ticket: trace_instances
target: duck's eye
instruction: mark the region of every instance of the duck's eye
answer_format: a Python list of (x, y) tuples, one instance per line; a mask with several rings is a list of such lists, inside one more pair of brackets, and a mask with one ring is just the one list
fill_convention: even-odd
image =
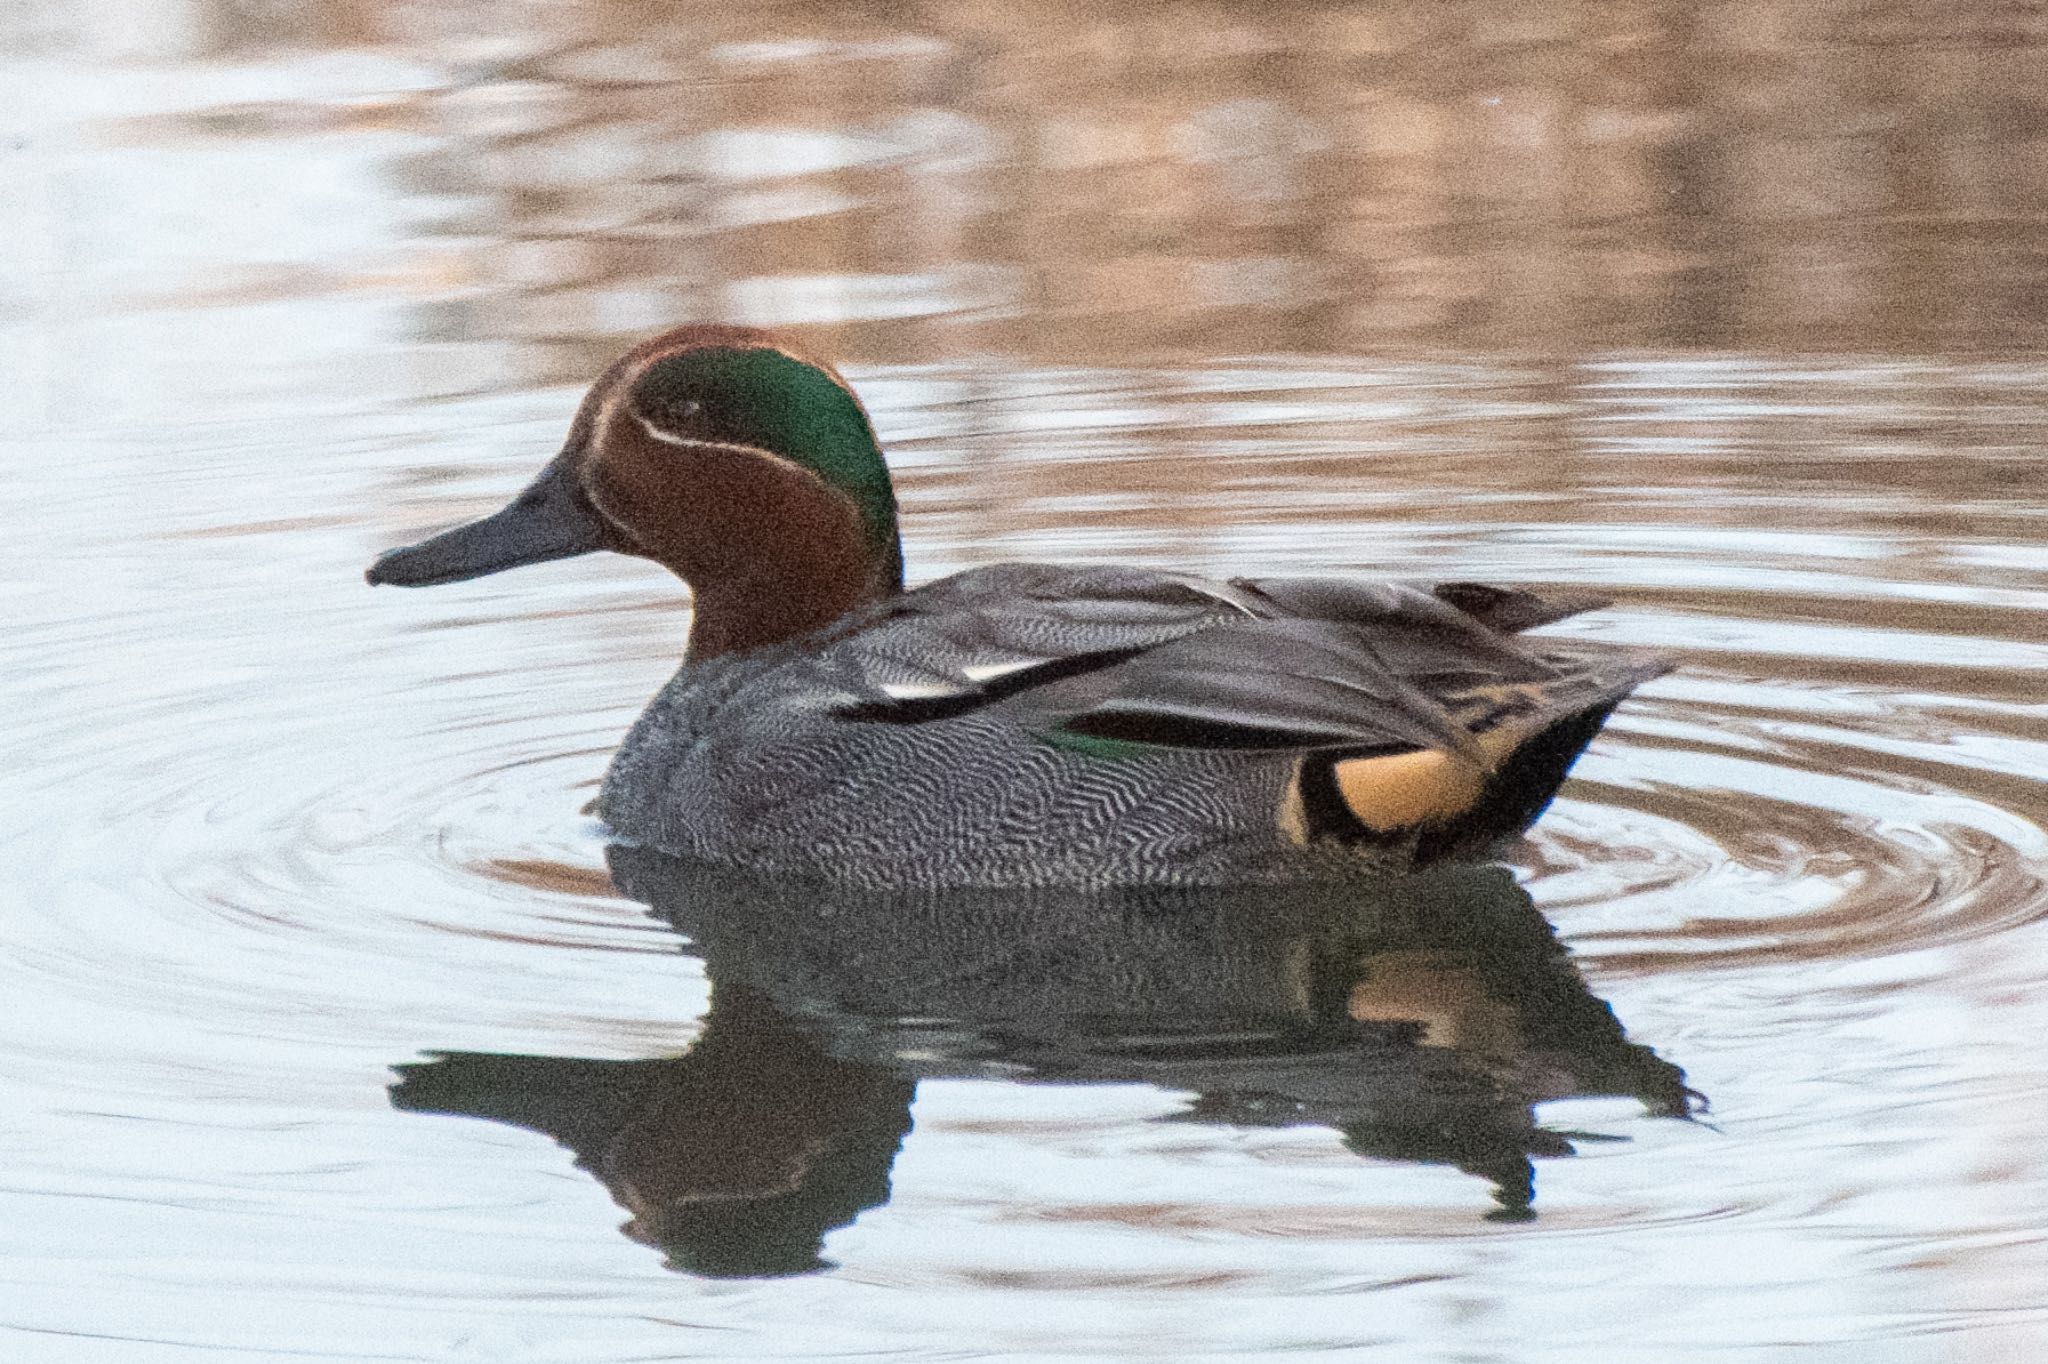
[(720, 393), (689, 365), (687, 356), (670, 356), (652, 365), (632, 383), (630, 394), (631, 405), (642, 418), (671, 432), (685, 432), (703, 424), (719, 406)]
[(703, 406), (701, 400), (693, 397), (678, 396), (642, 405), (641, 409), (646, 417), (665, 426), (678, 427), (700, 415)]
[(700, 415), (704, 404), (697, 398), (679, 395), (649, 403), (643, 395), (633, 405), (633, 415), (647, 434), (658, 441), (670, 444), (685, 444), (695, 437), (695, 421)]
[(685, 395), (675, 395), (645, 409), (647, 417), (665, 428), (675, 431), (683, 431), (702, 413), (703, 403), (698, 397)]

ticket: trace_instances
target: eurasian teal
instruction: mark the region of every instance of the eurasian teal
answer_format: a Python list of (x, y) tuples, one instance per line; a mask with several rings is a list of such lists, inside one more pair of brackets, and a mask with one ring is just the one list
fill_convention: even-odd
[(789, 339), (750, 328), (690, 325), (648, 340), (611, 365), (584, 399), (559, 455), (502, 511), (381, 556), (367, 574), (373, 584), (432, 585), (603, 548), (655, 559), (691, 584), (695, 610), (683, 665), (627, 735), (599, 795), (598, 811), (619, 836), (713, 863), (877, 886), (1085, 886), (1230, 884), (1397, 871), (1452, 857), (1477, 857), (1534, 821), (1616, 704), (1668, 665), (1660, 658), (1575, 640), (1525, 638), (1520, 632), (1605, 603), (1471, 583), (1413, 585), (1332, 578), (1217, 579), (1127, 567), (997, 563), (905, 590), (895, 494), (869, 418), (842, 376)]

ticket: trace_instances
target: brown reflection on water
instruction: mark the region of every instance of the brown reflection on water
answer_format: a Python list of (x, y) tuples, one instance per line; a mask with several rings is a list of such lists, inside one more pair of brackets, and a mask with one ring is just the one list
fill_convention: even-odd
[[(1566, 3), (1515, 7), (1422, 0), (1369, 3), (840, 6), (599, 3), (503, 9), (358, 3), (307, 9), (193, 2), (149, 29), (158, 45), (232, 64), (307, 45), (356, 47), (426, 69), (416, 88), (297, 104), (261, 99), (168, 117), (197, 139), (389, 134), (391, 188), (428, 210), (402, 261), (383, 260), (363, 279), (279, 268), (182, 281), (168, 299), (186, 306), (339, 287), (395, 289), (414, 300), (406, 327), (416, 341), (512, 343), (527, 379), (582, 379), (626, 337), (684, 318), (806, 325), (836, 351), (867, 361), (924, 361), (983, 351), (1096, 363), (1136, 355), (1456, 348), (1566, 353), (1627, 347), (1927, 350), (2048, 345), (2048, 88), (2048, 14), (1998, 0)], [(168, 130), (153, 116), (130, 136), (161, 140)]]
[[(1392, 1338), (1495, 1356), (1778, 1357), (1786, 1340), (1859, 1342), (1899, 1364), (2048, 1354), (2048, 1171), (2041, 1154), (2048, 773), (2048, 10), (2000, 0), (912, 6), (50, 0), (0, 8), (0, 409), (9, 721), (21, 757), (0, 923), (0, 1099), (20, 1129), (0, 1203), (0, 1332), (366, 1358), (438, 1349), (515, 1359), (1041, 1350), (1038, 1320), (1099, 1355), (1365, 1351)], [(692, 1190), (770, 1189), (781, 1168), (679, 1162), (703, 1143), (699, 1111), (608, 1077), (706, 1080), (733, 1034), (690, 1067), (707, 981), (663, 929), (608, 893), (584, 807), (615, 741), (674, 664), (687, 618), (676, 584), (639, 565), (588, 560), (404, 601), (360, 584), (373, 549), (500, 504), (560, 438), (579, 387), (629, 339), (688, 317), (792, 324), (851, 365), (896, 460), (916, 577), (999, 558), (1108, 559), (1232, 574), (1347, 572), (1565, 583), (1625, 602), (1571, 627), (1682, 659), (1619, 714), (1516, 864), (1577, 981), (1716, 1099), (1711, 1127), (1614, 1113), (1550, 1001), (1398, 945), (1324, 998), (1360, 1029), (1406, 1019), (1513, 1100), (1471, 1131), (1623, 1131), (1543, 1171), (1538, 1225), (1480, 1223), (1487, 1192), (1390, 1129), (1261, 1127), (1243, 1104), (1163, 1122), (1174, 1076), (1095, 1045), (1037, 1053), (1118, 1079), (1107, 1087), (966, 1077), (945, 1057), (782, 1058), (852, 1118), (788, 1131), (849, 1177), (813, 1206), (841, 1272), (699, 1295), (613, 1231), (678, 1241)], [(445, 1047), (532, 1099), (543, 1076), (588, 1078), (529, 1126), (578, 1139), (638, 1097), (587, 1180), (533, 1132), (383, 1111), (386, 1064)], [(859, 992), (902, 975), (822, 956), (850, 1004), (818, 1018), (801, 973), (766, 974), (809, 1037), (873, 1038)], [(1160, 1338), (1158, 1289), (1213, 1287), (1185, 1342)], [(1053, 1287), (1044, 1265), (1079, 1265), (1058, 1301), (980, 1288)], [(1015, 973), (992, 968), (956, 1011), (971, 1019)], [(728, 1112), (774, 1115), (733, 1073)], [(921, 1110), (898, 1156), (908, 1082)]]

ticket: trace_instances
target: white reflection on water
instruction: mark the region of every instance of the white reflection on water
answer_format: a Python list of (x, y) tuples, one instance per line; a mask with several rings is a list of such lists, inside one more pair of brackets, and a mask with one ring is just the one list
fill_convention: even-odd
[[(961, 371), (871, 376), (884, 433), (926, 432), (904, 474), (914, 563), (930, 572), (1017, 552), (1123, 554), (1214, 570), (1376, 568), (1624, 585), (1632, 603), (1580, 628), (1686, 650), (1694, 665), (1621, 715), (1524, 858), (1529, 881), (1633, 1036), (1678, 1061), (1713, 1103), (1712, 1128), (1666, 1127), (1623, 1109), (1547, 1106), (1546, 1121), (1629, 1138), (1540, 1165), (1537, 1224), (1491, 1228), (1483, 1190), (1450, 1169), (1362, 1162), (1321, 1130), (1157, 1127), (1170, 1091), (927, 1080), (886, 1203), (826, 1240), (838, 1270), (802, 1280), (693, 1284), (614, 1231), (624, 1214), (541, 1135), (385, 1109), (386, 1066), (447, 1049), (637, 1058), (688, 1048), (706, 997), (700, 969), (629, 903), (591, 894), (569, 873), (596, 865), (595, 831), (576, 816), (615, 736), (671, 665), (683, 628), (674, 586), (644, 567), (592, 559), (431, 594), (370, 593), (357, 575), (375, 548), (501, 499), (554, 444), (573, 393), (328, 413), (319, 421), (85, 431), (20, 462), (9, 578), (20, 583), (15, 741), (34, 780), (6, 810), (15, 864), (3, 1081), (21, 1125), (4, 1224), (10, 1327), (255, 1349), (426, 1356), (421, 1340), (565, 1361), (652, 1350), (702, 1356), (936, 1348), (970, 1334), (1014, 1353), (1055, 1349), (1035, 1315), (1087, 1350), (1310, 1349), (1444, 1338), (1605, 1350), (1619, 1331), (1646, 1352), (1951, 1330), (1992, 1282), (2017, 1321), (2042, 1258), (2033, 1228), (2048, 1188), (2029, 1128), (2047, 842), (2038, 783), (2041, 576), (1986, 535), (2033, 520), (2024, 499), (1925, 554), (1895, 521), (1831, 508), (1827, 527), (1717, 528), (1717, 492), (1607, 539), (1550, 492), (1522, 499), (1509, 469), (1478, 467), (1460, 521), (1350, 494), (1372, 465), (1327, 482), (1315, 517), (1268, 507), (1249, 536), (1226, 513), (1257, 452), (1167, 462), (1071, 459), (1070, 430), (1029, 430), (1043, 380)], [(1209, 428), (1180, 371), (1098, 377), (1120, 412), (1187, 411), (1145, 438), (1193, 452)], [(1044, 492), (1081, 483), (1134, 519), (1084, 535)], [(1938, 589), (1975, 595), (1969, 615), (1901, 629), (1894, 609)], [(1478, 409), (1459, 442), (1512, 450), (1530, 418)], [(563, 868), (557, 888), (478, 875), (504, 861)], [(1294, 419), (1270, 443), (1349, 423), (1341, 397), (1329, 421)], [(1293, 412), (1317, 411), (1316, 390), (1280, 367)], [(1647, 1294), (1668, 1305), (1647, 1325), (1623, 1306)], [(1420, 385), (1417, 423), (1455, 406)], [(1381, 379), (1321, 369), (1338, 394)]]
[[(2041, 1153), (2048, 646), (2038, 234), (2038, 37), (2009, 6), (1957, 18), (1828, 2), (1685, 39), (1659, 6), (1564, 33), (1533, 10), (1485, 44), (1412, 4), (1316, 11), (1317, 49), (1262, 16), (1148, 21), (1081, 7), (1057, 27), (950, 9), (916, 32), (797, 7), (633, 32), (633, 13), (598, 4), (485, 23), (459, 12), (127, 4), (9, 13), (0, 316), (9, 869), (0, 879), (1, 1334), (7, 1359), (812, 1357), (867, 1351), (1182, 1358), (1201, 1351), (1546, 1359), (2031, 1357), (2048, 1337), (2048, 1170)], [(1570, 628), (1679, 651), (1688, 666), (1625, 710), (1516, 866), (1621, 1021), (1714, 1101), (1709, 1128), (1586, 1097), (1537, 1105), (1545, 1126), (1626, 1138), (1539, 1163), (1536, 1223), (1492, 1225), (1485, 1183), (1451, 1168), (1357, 1156), (1329, 1128), (1167, 1124), (1185, 1090), (925, 1079), (887, 1201), (826, 1238), (835, 1269), (801, 1279), (719, 1283), (666, 1272), (597, 1179), (536, 1131), (392, 1110), (389, 1067), (451, 1050), (630, 1060), (685, 1052), (708, 1007), (703, 968), (636, 905), (602, 893), (597, 832), (578, 815), (615, 737), (674, 664), (683, 597), (645, 565), (588, 560), (422, 595), (370, 593), (359, 572), (375, 549), (496, 503), (558, 442), (579, 380), (629, 332), (711, 314), (811, 322), (849, 358), (903, 470), (914, 573), (1020, 556), (1120, 558), (1222, 572), (1358, 571), (1603, 585), (1627, 604)], [(1945, 53), (1903, 105), (1864, 109), (1867, 59), (1920, 64), (1930, 22)], [(1772, 109), (1782, 139), (1730, 132), (1734, 107)]]

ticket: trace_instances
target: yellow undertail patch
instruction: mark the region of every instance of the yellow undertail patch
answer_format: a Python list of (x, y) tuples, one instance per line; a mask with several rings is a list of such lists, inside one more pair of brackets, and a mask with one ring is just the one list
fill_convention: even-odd
[(1472, 808), (1483, 791), (1485, 772), (1470, 761), (1439, 750), (1421, 750), (1407, 753), (1339, 760), (1332, 769), (1338, 791), (1349, 812), (1368, 828), (1381, 833), (1450, 820)]
[[(1511, 754), (1559, 717), (1536, 706), (1536, 689), (1519, 684), (1488, 689), (1515, 711), (1495, 718), (1490, 727), (1472, 734), (1469, 753), (1429, 749), (1335, 761), (1331, 771), (1337, 792), (1348, 811), (1368, 829), (1381, 834), (1450, 821), (1472, 810), (1484, 792), (1486, 783)], [(1306, 761), (1298, 761), (1286, 788), (1278, 818), (1279, 827), (1288, 839), (1305, 846), (1311, 839), (1303, 789)]]

